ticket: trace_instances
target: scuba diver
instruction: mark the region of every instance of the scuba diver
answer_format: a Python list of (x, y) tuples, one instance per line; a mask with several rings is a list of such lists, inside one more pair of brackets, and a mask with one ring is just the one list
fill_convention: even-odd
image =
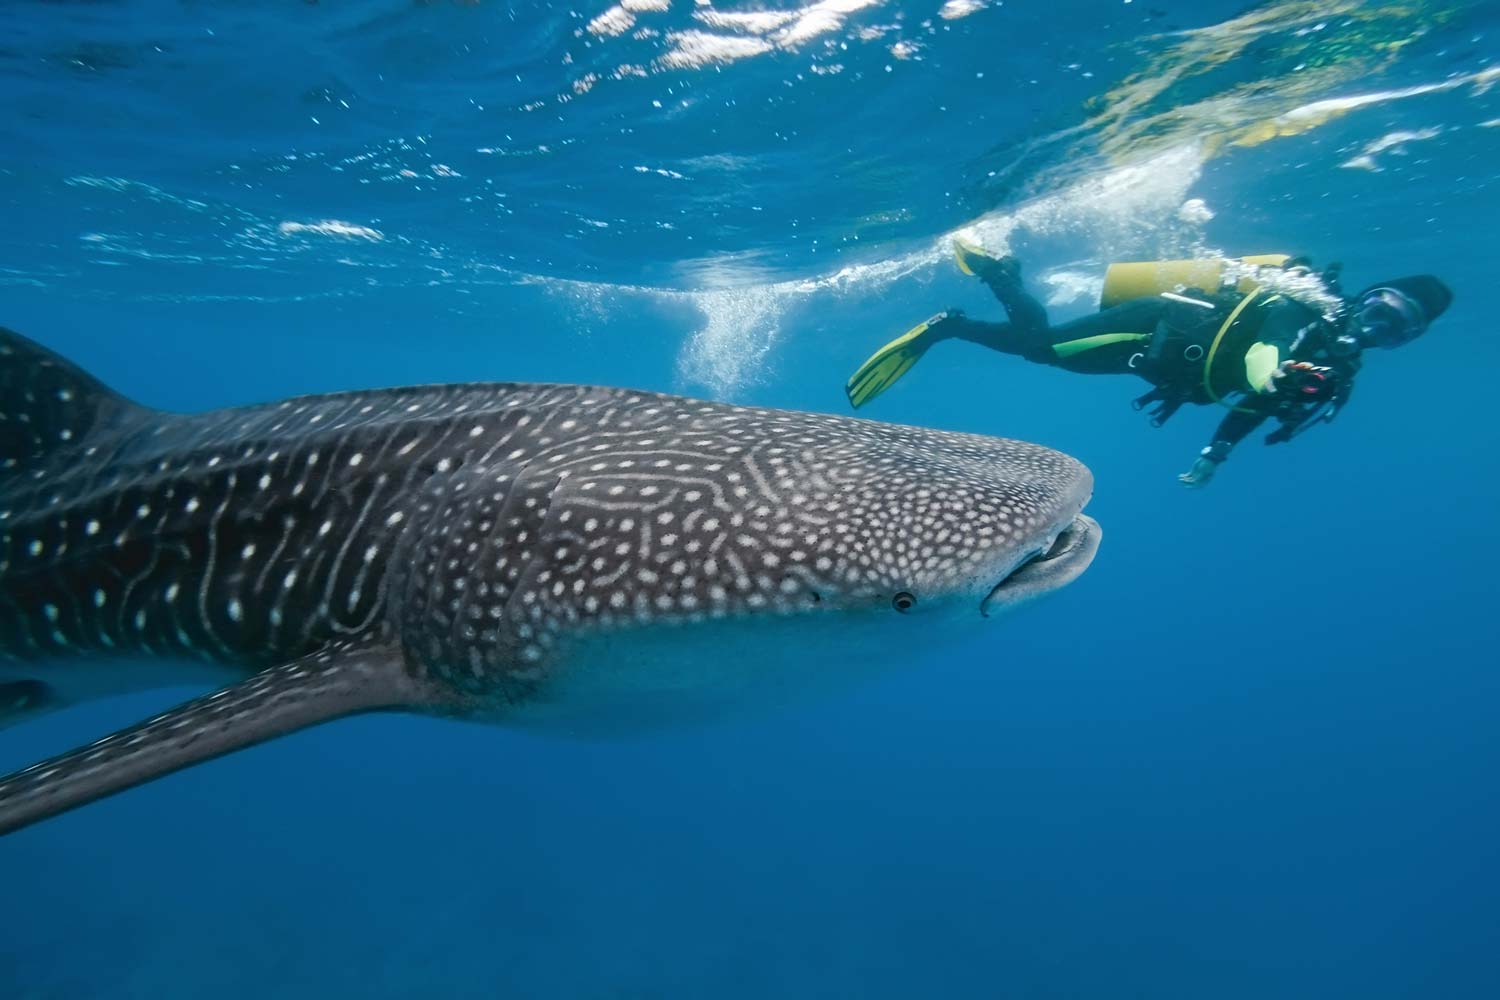
[[(1222, 405), (1229, 410), (1189, 470), (1177, 478), (1187, 487), (1205, 486), (1238, 443), (1270, 418), (1280, 423), (1265, 439), (1268, 444), (1282, 443), (1339, 414), (1349, 398), (1366, 349), (1398, 347), (1415, 339), (1450, 306), (1453, 293), (1430, 274), (1380, 282), (1324, 311), (1274, 290), (1313, 275), (1306, 260), (1285, 255), (1110, 265), (1098, 313), (1052, 327), (1043, 306), (1023, 289), (1018, 260), (993, 256), (963, 240), (954, 240), (959, 269), (985, 283), (1004, 307), (1009, 323), (974, 321), (955, 309), (939, 313), (878, 350), (850, 378), (845, 388), (852, 405), (858, 409), (895, 383), (936, 342), (961, 339), (1034, 362), (1086, 374), (1138, 374), (1153, 387), (1133, 402), (1137, 411), (1151, 405), (1152, 426), (1160, 426), (1185, 403)], [(1323, 287), (1338, 296), (1338, 264), (1319, 274)]]

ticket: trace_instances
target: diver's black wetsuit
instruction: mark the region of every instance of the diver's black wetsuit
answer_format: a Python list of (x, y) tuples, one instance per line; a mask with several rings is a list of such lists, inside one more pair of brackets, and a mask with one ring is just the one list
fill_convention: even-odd
[[(942, 333), (1035, 362), (1085, 374), (1136, 374), (1164, 390), (1182, 375), (1181, 356), (1201, 360), (1220, 323), (1196, 323), (1197, 329), (1182, 333), (1167, 359), (1153, 358), (1151, 342), (1161, 329), (1192, 313), (1193, 307), (1180, 305), (1159, 295), (1140, 298), (1052, 327), (1042, 304), (1026, 292), (1017, 275), (984, 275), (980, 276), (1004, 307), (1011, 322), (993, 323), (956, 315), (943, 324)], [(1339, 385), (1337, 407), (1347, 399), (1359, 366), (1358, 350), (1338, 351), (1338, 329), (1315, 309), (1284, 296), (1266, 300), (1255, 341), (1277, 347), (1279, 360), (1305, 361), (1332, 369)], [(1271, 443), (1290, 439), (1315, 411), (1285, 394), (1253, 392), (1248, 384), (1234, 388), (1242, 393), (1217, 428), (1210, 446), (1216, 461), (1223, 461), (1230, 449), (1268, 419), (1278, 416), (1284, 423), (1266, 439)], [(1202, 380), (1190, 371), (1180, 402), (1211, 403), (1197, 383)]]

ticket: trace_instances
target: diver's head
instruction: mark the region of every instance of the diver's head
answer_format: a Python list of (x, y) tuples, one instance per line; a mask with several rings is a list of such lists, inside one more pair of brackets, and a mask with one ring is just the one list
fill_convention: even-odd
[(1360, 348), (1395, 348), (1410, 342), (1423, 333), (1448, 307), (1452, 300), (1452, 293), (1443, 282), (1429, 274), (1394, 279), (1376, 284), (1358, 295), (1352, 303), (1348, 334), (1356, 339)]

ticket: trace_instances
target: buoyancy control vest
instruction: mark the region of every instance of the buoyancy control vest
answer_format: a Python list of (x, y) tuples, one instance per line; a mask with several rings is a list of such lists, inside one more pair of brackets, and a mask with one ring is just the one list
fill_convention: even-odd
[(1243, 257), (1236, 261), (1217, 259), (1114, 263), (1108, 268), (1100, 303), (1101, 310), (1136, 299), (1160, 295), (1169, 305), (1145, 349), (1130, 362), (1154, 387), (1133, 403), (1138, 410), (1155, 403), (1150, 417), (1157, 427), (1185, 403), (1217, 403), (1234, 409), (1233, 396), (1251, 391), (1244, 361), (1264, 322), (1266, 307), (1277, 297), (1255, 279), (1255, 268), (1284, 268), (1294, 260), (1284, 254)]

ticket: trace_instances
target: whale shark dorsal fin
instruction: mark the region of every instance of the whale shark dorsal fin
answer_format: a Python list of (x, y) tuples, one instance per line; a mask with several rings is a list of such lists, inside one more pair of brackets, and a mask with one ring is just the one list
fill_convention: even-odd
[(430, 684), (411, 677), (399, 648), (389, 644), (339, 644), (262, 672), (212, 694), (184, 703), (154, 718), (0, 779), (0, 835), (73, 808), (181, 769), (304, 728), (350, 714), (391, 708), (439, 707)]
[(15, 332), (0, 326), (0, 476), (11, 470), (26, 468), (57, 451), (80, 444), (91, 433), (114, 426), (133, 415), (151, 412), (117, 393), (68, 360)]

